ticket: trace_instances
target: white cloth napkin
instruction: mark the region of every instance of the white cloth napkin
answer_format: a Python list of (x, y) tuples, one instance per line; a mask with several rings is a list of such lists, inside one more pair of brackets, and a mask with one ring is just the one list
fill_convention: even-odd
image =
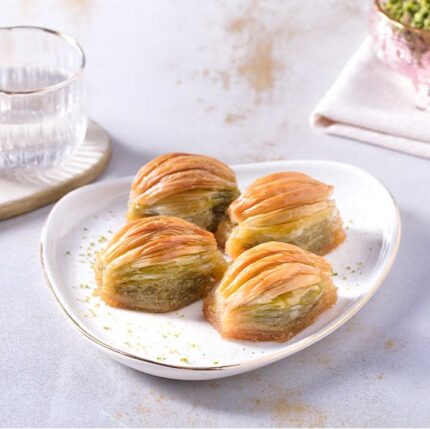
[(391, 70), (377, 59), (373, 51), (370, 38), (368, 38), (350, 60), (334, 84), (319, 103), (312, 114), (311, 121), (314, 126), (327, 133), (353, 139), (423, 157), (430, 158), (430, 112), (417, 109), (415, 105), (415, 90), (411, 81), (401, 74)]

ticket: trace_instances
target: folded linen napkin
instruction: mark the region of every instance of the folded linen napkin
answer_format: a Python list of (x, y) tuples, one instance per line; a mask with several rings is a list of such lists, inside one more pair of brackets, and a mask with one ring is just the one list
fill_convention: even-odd
[(415, 107), (415, 88), (408, 78), (392, 70), (380, 62), (374, 54), (370, 38), (368, 38), (350, 60), (334, 84), (319, 103), (312, 114), (311, 121), (314, 126), (327, 133), (353, 139), (422, 157), (430, 158), (430, 112), (420, 110)]

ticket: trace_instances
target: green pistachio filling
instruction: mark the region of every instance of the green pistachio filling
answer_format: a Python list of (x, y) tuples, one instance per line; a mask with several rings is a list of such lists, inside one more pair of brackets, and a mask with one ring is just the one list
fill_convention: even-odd
[(229, 205), (238, 195), (237, 189), (232, 189), (228, 190), (217, 191), (197, 190), (189, 191), (166, 198), (151, 206), (140, 206), (136, 205), (132, 208), (136, 214), (145, 216), (164, 215), (176, 216), (191, 222), (201, 227), (210, 231), (214, 231)]
[(127, 283), (118, 285), (115, 289), (116, 300), (120, 301), (125, 298), (130, 297), (136, 307), (147, 309), (149, 311), (154, 311), (162, 309), (173, 309), (180, 308), (203, 297), (214, 284), (214, 280), (211, 276), (193, 273), (188, 275), (181, 275), (177, 277), (167, 277), (157, 280), (149, 280), (144, 283)]
[(300, 289), (286, 293), (266, 303), (260, 304), (249, 305), (241, 309), (245, 317), (258, 325), (262, 325), (276, 327), (284, 326), (288, 323), (296, 319), (310, 310), (318, 301), (322, 295), (322, 286), (315, 285), (310, 287)]
[(212, 274), (214, 263), (213, 259), (194, 255), (194, 261), (182, 261), (182, 263), (169, 263), (140, 268), (133, 267), (133, 263), (112, 273), (111, 293), (119, 303), (128, 303), (132, 302), (134, 307), (144, 309), (148, 311), (165, 311), (180, 308), (205, 296), (209, 289), (215, 285), (215, 279)]
[(215, 285), (220, 263), (218, 253), (214, 251), (191, 255), (178, 258), (174, 261), (146, 266), (139, 266), (139, 262), (126, 264), (113, 270), (109, 273), (108, 289), (110, 289), (109, 295), (113, 297), (119, 303), (125, 304), (149, 311), (165, 311), (180, 308), (201, 298)]
[(382, 9), (393, 19), (404, 24), (406, 24), (418, 29), (423, 29), (430, 30), (430, 0), (387, 0), (384, 2), (380, 2)]
[(279, 241), (289, 243), (310, 251), (319, 255), (330, 243), (333, 229), (337, 227), (335, 223), (331, 208), (321, 212), (297, 221), (281, 225), (254, 228), (246, 226), (239, 225), (234, 232), (234, 237), (240, 240), (244, 249), (251, 248), (258, 244), (270, 241)]

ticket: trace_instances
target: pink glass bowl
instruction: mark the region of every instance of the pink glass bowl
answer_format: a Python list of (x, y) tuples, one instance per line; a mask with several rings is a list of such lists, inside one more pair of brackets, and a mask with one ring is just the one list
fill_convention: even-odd
[(416, 100), (416, 104), (418, 108), (430, 110), (430, 30), (417, 29), (394, 20), (385, 13), (382, 8), (383, 1), (379, 0), (374, 0), (374, 3), (371, 14), (371, 29), (374, 47), (378, 58), (385, 64), (410, 78), (414, 85), (417, 93)]

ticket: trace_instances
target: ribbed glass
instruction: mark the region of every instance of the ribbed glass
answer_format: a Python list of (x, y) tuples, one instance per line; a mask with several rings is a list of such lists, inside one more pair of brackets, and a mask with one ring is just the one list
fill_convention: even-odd
[(72, 153), (85, 137), (87, 122), (84, 103), (83, 69), (85, 64), (84, 53), (76, 42), (69, 37), (53, 31), (35, 27), (12, 27), (0, 29), (0, 172), (27, 171), (55, 166)]

